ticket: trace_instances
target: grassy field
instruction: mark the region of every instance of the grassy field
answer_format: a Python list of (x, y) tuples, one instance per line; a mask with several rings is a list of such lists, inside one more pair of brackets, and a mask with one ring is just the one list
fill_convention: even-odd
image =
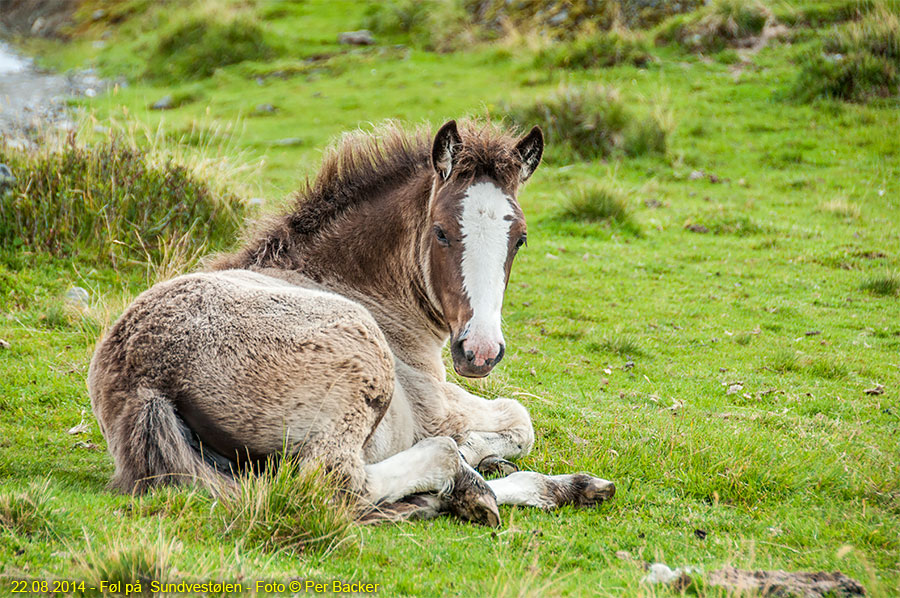
[[(336, 43), (338, 34), (371, 22), (368, 2), (207, 2), (187, 9), (154, 9), (141, 2), (112, 3), (136, 13), (92, 22), (89, 2), (70, 43), (22, 40), (48, 68), (96, 67), (107, 77), (127, 77), (128, 85), (77, 103), (87, 144), (117, 129), (160, 154), (186, 155), (206, 175), (273, 210), (316, 168), (322, 148), (339, 133), (388, 118), (435, 124), (464, 115), (499, 117), (572, 88), (608, 87), (597, 96), (625, 110), (627, 123), (645, 118), (666, 135), (663, 151), (640, 151), (617, 145), (600, 157), (587, 157), (551, 136), (547, 158), (519, 198), (529, 222), (529, 243), (514, 267), (504, 309), (507, 358), (475, 392), (516, 397), (529, 408), (536, 427), (536, 449), (519, 466), (552, 474), (585, 470), (617, 482), (616, 499), (595, 509), (547, 512), (503, 507), (503, 528), (494, 532), (448, 519), (394, 526), (351, 528), (347, 539), (327, 552), (278, 550), (224, 528), (219, 505), (198, 491), (160, 491), (137, 499), (105, 490), (113, 466), (90, 408), (84, 377), (99, 331), (142, 289), (198, 257), (189, 242), (144, 256), (78, 244), (53, 252), (5, 243), (0, 258), (0, 370), (0, 561), (3, 578), (99, 579), (103, 571), (141, 572), (149, 578), (243, 581), (301, 578), (379, 583), (382, 596), (537, 595), (663, 596), (672, 590), (641, 584), (643, 560), (713, 570), (727, 564), (750, 569), (840, 570), (864, 583), (870, 596), (900, 596), (900, 210), (900, 106), (896, 96), (849, 103), (837, 98), (799, 102), (795, 87), (807, 56), (862, 2), (772, 2), (772, 12), (788, 29), (756, 52), (730, 48), (699, 53), (677, 43), (656, 45), (645, 31), (647, 59), (600, 67), (554, 66), (541, 58), (541, 37), (525, 33), (447, 53), (433, 52), (409, 32), (379, 33), (377, 46), (350, 49)], [(181, 23), (215, 13), (255, 22), (269, 50), (195, 80), (185, 80), (159, 52), (159, 39)], [(89, 308), (67, 306), (63, 295), (74, 285), (90, 291)], [(182, 105), (166, 112), (147, 108), (166, 94)], [(225, 169), (206, 168), (198, 155), (229, 162)], [(220, 240), (199, 245), (204, 251), (228, 247)], [(700, 595), (730, 595), (701, 585)], [(88, 431), (70, 433), (83, 419)]]

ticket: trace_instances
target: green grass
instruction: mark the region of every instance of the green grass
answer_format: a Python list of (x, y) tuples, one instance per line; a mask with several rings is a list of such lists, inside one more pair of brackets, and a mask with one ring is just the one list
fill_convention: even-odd
[[(791, 46), (774, 43), (752, 56), (737, 77), (731, 65), (701, 59), (673, 46), (652, 47), (653, 66), (547, 70), (534, 65), (538, 50), (503, 42), (449, 55), (386, 45), (355, 50), (336, 45), (338, 32), (359, 28), (370, 3), (349, 2), (243, 3), (267, 36), (292, 49), (275, 59), (224, 66), (205, 79), (163, 86), (141, 79), (147, 54), (163, 32), (197, 13), (151, 7), (116, 25), (92, 22), (71, 45), (29, 41), (51, 67), (95, 65), (104, 73), (130, 76), (130, 86), (78, 104), (103, 126), (128, 123), (153, 132), (154, 151), (185, 153), (222, 149), (228, 159), (256, 167), (207, 178), (248, 189), (241, 197), (261, 197), (266, 210), (275, 210), (318, 164), (322, 147), (341, 132), (387, 118), (437, 123), (466, 114), (502, 114), (502, 103), (535, 104), (565, 85), (614, 87), (630, 115), (652, 115), (666, 125), (665, 151), (583, 157), (551, 140), (550, 155), (519, 196), (529, 223), (529, 241), (514, 266), (503, 309), (507, 356), (487, 382), (469, 385), (477, 392), (517, 397), (529, 408), (536, 426), (536, 448), (518, 465), (550, 474), (586, 470), (617, 482), (617, 497), (597, 509), (548, 512), (502, 507), (503, 528), (494, 533), (446, 518), (396, 526), (349, 528), (350, 539), (329, 550), (291, 553), (257, 536), (225, 532), (223, 509), (199, 491), (169, 489), (135, 499), (106, 491), (113, 467), (89, 406), (84, 377), (97, 334), (135, 295), (165, 273), (126, 260), (116, 267), (75, 251), (61, 257), (33, 247), (0, 250), (0, 336), (10, 347), (0, 349), (0, 497), (18, 497), (49, 478), (46, 507), (22, 511), (40, 513), (35, 533), (0, 528), (0, 561), (5, 578), (151, 574), (162, 578), (355, 580), (379, 583), (383, 595), (536, 595), (666, 596), (670, 592), (642, 585), (641, 559), (712, 570), (726, 564), (752, 569), (839, 570), (863, 582), (872, 597), (899, 595), (900, 449), (897, 443), (900, 334), (896, 275), (900, 262), (896, 217), (900, 204), (900, 115), (891, 103), (784, 102), (801, 66), (796, 60), (832, 28), (809, 30)], [(642, 235), (623, 234), (618, 226), (559, 217), (576, 191), (612, 185), (621, 192)], [(148, 111), (148, 103), (188, 88), (199, 98), (165, 113)], [(65, 305), (64, 294), (73, 284), (89, 290), (92, 304), (83, 313)], [(832, 3), (796, 1), (793, 9), (824, 15)], [(69, 434), (84, 410), (91, 425), (86, 433)], [(89, 119), (81, 138), (86, 144), (99, 137)], [(90, 44), (106, 30), (113, 32), (105, 49)], [(797, 20), (798, 27), (833, 22), (824, 17)], [(264, 102), (279, 107), (276, 113), (253, 113)], [(302, 138), (300, 145), (276, 145), (287, 136)], [(876, 384), (884, 384), (884, 394), (864, 394)], [(223, 19), (237, 4), (223, 1)]]

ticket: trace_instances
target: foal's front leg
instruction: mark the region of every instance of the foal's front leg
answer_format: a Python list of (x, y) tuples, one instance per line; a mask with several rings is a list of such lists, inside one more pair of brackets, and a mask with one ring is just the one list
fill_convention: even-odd
[(458, 386), (447, 383), (444, 388), (452, 415), (451, 434), (458, 435), (460, 452), (468, 463), (483, 473), (498, 473), (506, 475), (518, 469), (507, 460), (524, 456), (530, 452), (534, 442), (534, 432), (530, 417), (525, 407), (515, 400), (502, 398), (490, 400), (470, 394)]
[(471, 394), (456, 385), (447, 384), (447, 393), (452, 409), (456, 409), (463, 423), (469, 427), (459, 435), (463, 438), (459, 443), (460, 451), (466, 461), (484, 474), (498, 473), (504, 477), (487, 482), (496, 496), (498, 505), (504, 504), (527, 506), (550, 509), (566, 505), (586, 507), (595, 505), (612, 498), (616, 492), (613, 482), (584, 473), (551, 476), (531, 471), (519, 471), (515, 465), (506, 460), (526, 455), (534, 444), (534, 431), (527, 410), (517, 401), (509, 399), (485, 399)]

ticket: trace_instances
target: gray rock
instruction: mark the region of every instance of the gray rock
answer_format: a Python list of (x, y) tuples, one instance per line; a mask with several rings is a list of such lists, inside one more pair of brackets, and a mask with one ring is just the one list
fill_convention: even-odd
[(168, 110), (174, 108), (174, 98), (170, 95), (166, 95), (154, 103), (150, 105), (150, 110)]
[(67, 303), (80, 307), (89, 307), (90, 295), (88, 291), (82, 287), (74, 286), (67, 291), (65, 295), (65, 299)]
[(0, 190), (3, 190), (15, 184), (17, 180), (7, 165), (0, 163)]
[(273, 104), (265, 103), (257, 105), (254, 111), (257, 113), (262, 114), (269, 113), (273, 113), (277, 112), (277, 108)]
[(375, 44), (375, 39), (371, 31), (365, 30), (359, 30), (357, 31), (344, 32), (339, 35), (338, 40), (339, 44), (356, 45), (371, 45)]
[(103, 9), (98, 9), (92, 12), (92, 19), (93, 21), (97, 21), (101, 20), (106, 17), (107, 12)]
[(279, 139), (273, 143), (274, 146), (278, 146), (285, 147), (302, 145), (303, 141), (300, 137), (289, 137), (287, 138)]

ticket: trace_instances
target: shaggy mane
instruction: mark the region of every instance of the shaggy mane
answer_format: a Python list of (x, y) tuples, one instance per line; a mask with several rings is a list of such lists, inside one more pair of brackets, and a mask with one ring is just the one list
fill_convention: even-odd
[[(345, 134), (325, 152), (319, 171), (312, 182), (307, 179), (305, 186), (294, 195), (294, 211), (263, 223), (255, 237), (237, 254), (221, 257), (213, 262), (212, 268), (275, 267), (298, 269), (302, 262), (301, 247), (322, 230), (352, 208), (392, 188), (397, 188), (419, 176), (432, 175), (431, 150), (433, 133), (425, 125), (408, 132), (395, 122), (387, 121), (370, 132), (359, 130)], [(522, 165), (515, 148), (518, 138), (515, 132), (490, 123), (462, 120), (457, 123), (462, 143), (455, 154), (453, 177), (467, 179), (487, 174), (506, 186), (517, 177)]]

